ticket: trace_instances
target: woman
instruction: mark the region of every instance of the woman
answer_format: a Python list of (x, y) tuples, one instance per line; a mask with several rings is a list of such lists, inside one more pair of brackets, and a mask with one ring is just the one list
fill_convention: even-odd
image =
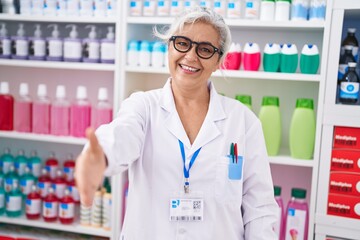
[(158, 240), (187, 239), (193, 240), (220, 239), (232, 240), (247, 239), (277, 239), (272, 229), (278, 207), (274, 199), (272, 180), (260, 122), (252, 112), (238, 101), (219, 95), (209, 80), (212, 73), (218, 69), (231, 41), (230, 31), (220, 16), (204, 8), (196, 8), (178, 17), (166, 34), (155, 34), (168, 41), (170, 78), (162, 89), (139, 93), (135, 93), (123, 103), (117, 117), (112, 123), (100, 127), (94, 135), (93, 129), (87, 129), (88, 145), (77, 160), (76, 175), (83, 205), (91, 205), (94, 193), (101, 180), (103, 175), (113, 175), (127, 169), (129, 174), (129, 189), (126, 214), (120, 239), (131, 240), (154, 239)]

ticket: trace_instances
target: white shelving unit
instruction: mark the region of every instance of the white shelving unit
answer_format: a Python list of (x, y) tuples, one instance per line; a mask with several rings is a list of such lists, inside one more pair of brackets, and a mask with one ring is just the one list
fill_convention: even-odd
[(331, 30), (329, 46), (329, 56), (327, 64), (327, 78), (325, 92), (322, 131), (322, 138), (318, 182), (317, 204), (315, 218), (315, 240), (325, 240), (327, 236), (340, 237), (355, 240), (360, 239), (360, 220), (331, 215), (327, 215), (327, 211), (330, 171), (330, 163), (333, 139), (334, 126), (356, 127), (360, 127), (360, 105), (348, 105), (336, 104), (337, 73), (339, 60), (341, 42), (346, 33), (347, 27), (354, 27), (360, 30), (360, 2), (348, 0), (334, 0), (330, 6), (332, 10), (331, 15)]

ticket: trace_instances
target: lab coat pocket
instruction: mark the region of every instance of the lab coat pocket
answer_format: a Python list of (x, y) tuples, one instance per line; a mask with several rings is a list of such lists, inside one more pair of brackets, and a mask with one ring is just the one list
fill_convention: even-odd
[(220, 157), (217, 162), (216, 178), (215, 187), (215, 195), (217, 200), (222, 203), (236, 202), (241, 203), (243, 183), (242, 174), (243, 167), (242, 160), (237, 163), (232, 163), (227, 155), (226, 157)]

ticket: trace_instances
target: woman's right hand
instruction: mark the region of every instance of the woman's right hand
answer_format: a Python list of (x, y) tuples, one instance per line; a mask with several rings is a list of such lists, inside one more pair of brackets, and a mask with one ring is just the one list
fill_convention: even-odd
[(89, 142), (89, 146), (79, 155), (76, 161), (75, 176), (77, 186), (79, 191), (81, 204), (89, 208), (92, 205), (94, 196), (96, 191), (102, 183), (103, 178), (103, 174), (106, 168), (106, 158), (102, 148), (99, 143), (93, 128), (88, 128), (86, 131), (86, 136)]

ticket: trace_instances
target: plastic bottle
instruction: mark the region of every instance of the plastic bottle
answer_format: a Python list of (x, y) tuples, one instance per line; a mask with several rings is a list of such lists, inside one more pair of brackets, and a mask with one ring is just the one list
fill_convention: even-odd
[(155, 16), (156, 14), (156, 12), (157, 0), (144, 0), (143, 7), (143, 16)]
[(340, 56), (339, 62), (338, 79), (339, 84), (340, 82), (348, 70), (348, 63), (351, 62), (355, 62), (355, 59), (352, 53), (353, 51), (353, 46), (349, 45), (346, 45), (344, 48), (344, 54)]
[(30, 220), (38, 219), (40, 218), (41, 212), (41, 206), (42, 202), (41, 201), (41, 197), (37, 190), (37, 189), (36, 185), (32, 185), (31, 190), (31, 192), (27, 195), (26, 202), (26, 206), (25, 211), (27, 219), (32, 219)]
[(309, 16), (309, 20), (312, 21), (323, 21), (325, 20), (326, 10), (326, 0), (311, 0), (310, 5)]
[(249, 95), (237, 95), (236, 94), (235, 99), (239, 101), (249, 108), (250, 109), (252, 110), (252, 97)]
[(245, 19), (259, 19), (260, 11), (260, 0), (246, 0), (245, 3), (245, 11), (244, 15)]
[(280, 64), (280, 71), (284, 73), (295, 73), (298, 65), (298, 52), (297, 48), (295, 44), (284, 44), (282, 48), (281, 47)]
[(66, 15), (69, 16), (73, 17), (75, 16), (79, 16), (80, 14), (80, 1), (78, 0), (68, 0), (67, 2)]
[(14, 111), (14, 130), (20, 132), (31, 132), (31, 128), (32, 124), (31, 125), (32, 115), (32, 101), (29, 95), (28, 83), (21, 83), (20, 85), (19, 92), (19, 96), (16, 100), (15, 98)]
[(14, 47), (12, 50), (13, 51), (11, 57), (14, 59), (19, 59), (24, 60), (28, 59), (29, 53), (29, 42), (24, 29), (24, 25), (25, 24), (19, 23), (17, 33), (17, 35), (12, 37), (11, 39)]
[(45, 169), (47, 168), (43, 168), (42, 171), (41, 175), (38, 179), (37, 185), (38, 187), (39, 193), (42, 199), (43, 199), (47, 196), (52, 183), (47, 170)]
[(6, 207), (4, 206), (6, 206), (5, 203), (5, 191), (3, 185), (0, 185), (0, 216), (4, 214), (5, 212)]
[(261, 61), (261, 57), (259, 45), (256, 43), (246, 43), (244, 49), (244, 55), (243, 53), (244, 60), (243, 64), (244, 70), (253, 71), (258, 71)]
[(31, 15), (32, 5), (32, 1), (30, 0), (21, 0), (19, 1), (20, 7), (20, 14), (24, 16), (28, 16)]
[(15, 167), (13, 166), (11, 166), (9, 172), (5, 174), (5, 182), (4, 187), (6, 192), (10, 192), (14, 185), (15, 184), (19, 185), (19, 177), (15, 170)]
[(316, 45), (310, 44), (305, 44), (301, 52), (300, 59), (300, 69), (301, 73), (310, 74), (316, 74), (318, 70), (320, 61), (319, 51)]
[(85, 137), (85, 134), (86, 128), (90, 126), (91, 122), (91, 105), (87, 98), (87, 91), (85, 86), (78, 86), (77, 90), (76, 101), (76, 102), (72, 104), (70, 112), (70, 134), (75, 137)]
[(265, 46), (263, 54), (263, 67), (265, 72), (277, 72), (279, 71), (280, 63), (280, 52), (281, 50), (279, 45), (275, 43), (267, 43)]
[(199, 6), (199, 1), (197, 0), (185, 0), (184, 6), (184, 10), (187, 11), (187, 10), (196, 6)]
[(42, 16), (44, 13), (44, 0), (31, 0), (32, 7), (31, 11), (31, 15), (40, 16)]
[(151, 59), (152, 45), (149, 41), (144, 40), (140, 42), (139, 60), (139, 66), (142, 67), (149, 67), (151, 63)]
[(173, 0), (171, 1), (170, 12), (170, 16), (176, 16), (181, 13), (184, 9), (185, 1), (183, 0)]
[(214, 0), (213, 7), (213, 11), (222, 16), (225, 17), (227, 12), (227, 2), (224, 0)]
[(81, 62), (82, 60), (82, 46), (81, 41), (78, 37), (77, 26), (74, 24), (70, 24), (66, 25), (66, 29), (71, 27), (72, 29), (69, 34), (69, 37), (64, 39), (64, 61), (71, 62)]
[(44, 8), (43, 12), (44, 16), (56, 16), (57, 12), (57, 0), (44, 0)]
[(1, 108), (0, 115), (0, 130), (10, 131), (14, 129), (13, 125), (14, 109), (14, 97), (10, 94), (8, 82), (1, 82), (0, 85), (0, 110)]
[(277, 186), (274, 186), (274, 193), (275, 199), (279, 207), (277, 215), (277, 221), (273, 228), (278, 237), (278, 240), (280, 240), (284, 239), (283, 235), (284, 219), (284, 206), (283, 201), (281, 195), (281, 187)]
[(275, 5), (275, 21), (289, 21), (290, 17), (290, 9), (291, 1), (289, 0), (276, 0)]
[(31, 191), (32, 186), (35, 185), (36, 179), (31, 173), (29, 168), (27, 167), (25, 168), (25, 172), (20, 178), (20, 189), (24, 197), (25, 198)]
[(8, 37), (8, 32), (6, 28), (6, 23), (1, 23), (0, 36), (0, 58), (2, 58), (9, 59), (11, 56), (11, 40), (9, 36)]
[(281, 115), (279, 105), (279, 98), (274, 96), (265, 96), (262, 101), (262, 105), (259, 112), (259, 118), (262, 124), (263, 131), (267, 150), (268, 156), (274, 156), (278, 155), (281, 143), (281, 135), (282, 131), (281, 126)]
[(19, 189), (18, 182), (14, 182), (12, 186), (10, 191), (6, 193), (6, 215), (9, 217), (18, 217), (21, 215), (22, 211), (22, 195), (20, 190)]
[(76, 182), (74, 178), (69, 182), (68, 183), (68, 188), (73, 199), (74, 199), (75, 203), (80, 203), (80, 197), (77, 186), (76, 187)]
[(198, 3), (198, 4), (200, 7), (204, 7), (210, 9), (212, 9), (213, 5), (213, 1), (215, 0), (199, 0)]
[(53, 180), (55, 179), (57, 175), (57, 171), (59, 168), (59, 162), (56, 157), (54, 152), (51, 152), (48, 158), (46, 159), (45, 163), (45, 167), (47, 171), (49, 174), (50, 179)]
[[(94, 17), (106, 17), (107, 13), (107, 1), (105, 0), (95, 0), (94, 3), (94, 8), (93, 13)], [(138, 16), (140, 16), (139, 14)], [(141, 9), (140, 10), (141, 12)]]
[(1, 156), (0, 161), (2, 165), (2, 170), (4, 174), (7, 174), (10, 170), (11, 166), (15, 167), (14, 166), (14, 158), (11, 154), (11, 152), (10, 148), (5, 148), (4, 152)]
[(112, 107), (108, 99), (108, 95), (107, 88), (99, 88), (98, 95), (98, 100), (97, 104), (94, 109), (94, 122), (93, 126), (97, 129), (100, 125), (110, 123), (112, 119), (113, 112)]
[(46, 60), (49, 61), (62, 61), (63, 59), (63, 40), (59, 37), (60, 35), (57, 24), (51, 24), (46, 27), (53, 27), (53, 32), (52, 30), (51, 37), (46, 38), (47, 42), (47, 55)]
[(85, 226), (90, 226), (91, 222), (91, 207), (87, 207), (81, 204), (80, 207), (80, 225)]
[(101, 189), (98, 189), (95, 193), (91, 210), (91, 226), (94, 227), (101, 227), (101, 220), (102, 216), (101, 215), (102, 201), (102, 197), (103, 195)]
[(348, 28), (347, 33), (347, 35), (343, 41), (342, 40), (341, 47), (341, 54), (342, 56), (345, 51), (346, 44), (347, 45), (353, 46), (352, 53), (355, 59), (355, 62), (359, 61), (358, 60), (359, 44), (357, 39), (355, 35), (356, 31), (356, 28)]
[(70, 116), (70, 102), (67, 100), (66, 95), (66, 91), (65, 86), (61, 85), (58, 85), (56, 89), (56, 98), (53, 102), (51, 106), (51, 111), (50, 116), (51, 114), (50, 120), (51, 118), (50, 125), (50, 133), (54, 135), (61, 136), (68, 136), (69, 134)]
[(82, 17), (92, 17), (94, 14), (94, 5), (95, 1), (89, 0), (80, 0), (79, 3), (79, 15)]
[(350, 62), (348, 63), (349, 69), (347, 73), (346, 73), (340, 82), (340, 86), (339, 99), (341, 103), (346, 104), (357, 104), (359, 99), (359, 89), (360, 81), (359, 77), (356, 72), (356, 63), (354, 62)]
[(5, 175), (2, 170), (1, 160), (0, 162), (0, 186), (4, 186), (5, 179)]
[(229, 52), (227, 54), (222, 65), (221, 66), (222, 69), (233, 70), (239, 70), (241, 65), (242, 56), (241, 49), (241, 45), (238, 43), (232, 43), (230, 46)]
[(74, 178), (75, 165), (75, 161), (73, 159), (73, 155), (71, 154), (69, 154), (63, 165), (64, 173), (64, 178), (67, 183), (71, 182)]
[(40, 24), (36, 24), (35, 26), (36, 28), (33, 37), (29, 38), (29, 59), (32, 60), (45, 60), (46, 56), (46, 43), (45, 38), (42, 37), (41, 25)]
[(313, 100), (311, 99), (299, 98), (296, 102), (296, 107), (293, 113), (290, 124), (289, 139), (290, 153), (293, 158), (302, 159), (311, 159), (313, 156), (315, 140), (316, 118), (315, 116)]
[[(102, 227), (106, 230), (110, 230), (111, 226), (112, 212), (112, 199), (111, 186), (109, 183), (109, 182), (108, 178), (104, 179), (107, 180), (108, 184), (104, 185), (106, 190), (103, 194), (102, 201)], [(123, 209), (123, 213), (125, 213), (126, 205), (126, 196), (124, 196), (124, 202)], [(127, 189), (126, 186), (125, 189)]]
[(42, 162), (39, 156), (38, 155), (36, 150), (32, 150), (30, 156), (30, 157), (28, 161), (28, 166), (31, 171), (32, 174), (36, 179), (40, 177), (41, 173), (41, 168)]
[(117, 1), (119, 0), (108, 0), (107, 3), (107, 7), (106, 16), (109, 17), (113, 17), (113, 18), (117, 16)]
[(56, 174), (57, 174), (55, 179), (53, 181), (52, 188), (54, 188), (55, 192), (55, 194), (58, 200), (61, 200), (64, 196), (65, 190), (67, 186), (65, 179), (61, 170), (57, 170)]
[(38, 85), (37, 94), (37, 98), (34, 100), (33, 105), (32, 118), (33, 116), (32, 123), (32, 129), (33, 133), (44, 134), (49, 134), (50, 130), (50, 101), (47, 95), (47, 89), (45, 84), (40, 84)]
[(130, 66), (138, 66), (139, 62), (140, 48), (140, 41), (132, 40), (128, 42), (127, 53), (127, 65)]
[(244, 7), (242, 1), (243, 0), (230, 0), (228, 1), (227, 14), (227, 18), (231, 18), (238, 19), (242, 18), (242, 11)]
[(275, 16), (275, 0), (263, 0), (261, 1), (260, 14), (260, 20), (265, 21), (273, 21)]
[(141, 16), (142, 14), (142, 2), (144, 1), (138, 0), (131, 0), (130, 2), (129, 11), (129, 15), (132, 16)]
[(68, 189), (66, 189), (64, 193), (65, 194), (63, 198), (63, 199), (60, 200), (59, 205), (59, 219), (62, 224), (70, 224), (74, 221), (75, 209), (75, 203)]
[(308, 205), (306, 201), (306, 190), (298, 188), (292, 188), (291, 193), (291, 198), (287, 206), (287, 211), (285, 233), (285, 240), (301, 239), (306, 240), (308, 239), (308, 228), (309, 220)]
[(308, 20), (309, 6), (309, 0), (292, 0), (291, 9), (291, 20), (294, 21), (306, 21)]
[(26, 167), (27, 167), (28, 162), (27, 161), (27, 157), (26, 159), (24, 150), (20, 149), (18, 152), (18, 153), (14, 160), (15, 169), (17, 173), (20, 177), (23, 175), (24, 175)]
[(105, 38), (101, 40), (100, 49), (100, 55), (101, 63), (106, 63), (113, 64), (115, 61), (115, 39), (114, 28), (113, 26), (109, 26), (108, 28), (108, 32)]
[(45, 222), (53, 222), (57, 220), (58, 214), (58, 199), (57, 199), (53, 188), (49, 188), (49, 190), (48, 194), (43, 200), (42, 215), (44, 219)]
[(96, 27), (95, 25), (88, 25), (84, 27), (87, 28), (91, 28), (90, 33), (89, 31), (88, 38), (83, 39), (83, 61), (85, 62), (96, 63), (100, 62), (100, 42), (97, 38)]
[(165, 55), (166, 47), (163, 42), (159, 41), (155, 41), (157, 42), (154, 42), (151, 55), (151, 66), (156, 68), (160, 68), (164, 67)]

